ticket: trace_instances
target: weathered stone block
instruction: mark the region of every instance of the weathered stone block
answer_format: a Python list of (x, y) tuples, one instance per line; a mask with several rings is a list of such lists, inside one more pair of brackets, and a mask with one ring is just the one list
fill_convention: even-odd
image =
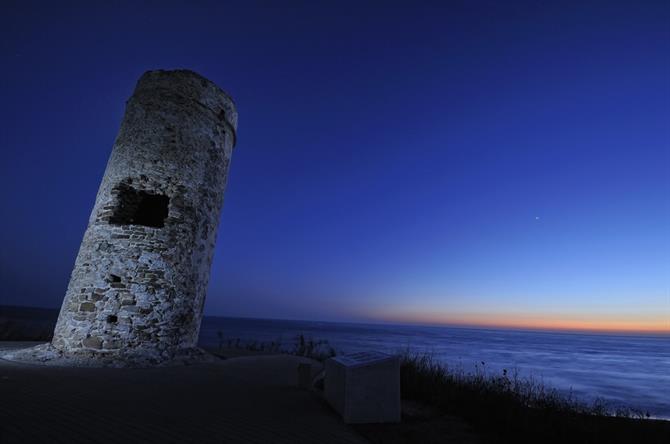
[(93, 336), (85, 338), (82, 341), (82, 345), (87, 348), (100, 349), (102, 348), (103, 340), (100, 338), (96, 336)]
[(96, 308), (94, 303), (90, 302), (82, 302), (79, 307), (79, 311), (86, 312), (91, 312), (95, 311)]

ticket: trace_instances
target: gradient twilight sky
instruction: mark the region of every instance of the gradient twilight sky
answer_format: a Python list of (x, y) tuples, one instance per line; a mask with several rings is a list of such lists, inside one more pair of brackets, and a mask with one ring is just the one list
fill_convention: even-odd
[(232, 93), (240, 115), (238, 142), (233, 158), (206, 307), (208, 314), (295, 319), (421, 322), (559, 328), (584, 328), (670, 331), (670, 1), (528, 1), (508, 2), (474, 0), (447, 2), (342, 1), (266, 2), (6, 2), (0, 17), (3, 68), (0, 74), (1, 110), (0, 221), (0, 303), (59, 307), (128, 97), (140, 75), (148, 69), (191, 68)]

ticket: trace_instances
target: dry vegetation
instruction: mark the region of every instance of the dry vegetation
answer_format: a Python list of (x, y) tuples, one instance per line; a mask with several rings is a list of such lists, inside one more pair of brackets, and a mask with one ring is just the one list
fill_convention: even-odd
[(505, 370), (500, 374), (486, 374), (484, 362), (474, 373), (467, 373), (461, 370), (451, 371), (448, 367), (437, 362), (431, 356), (406, 353), (402, 356), (401, 371), (401, 389), (403, 399), (418, 401), (431, 406), (446, 414), (462, 417), (490, 442), (516, 443), (670, 443), (670, 422), (651, 420), (648, 413), (629, 408), (611, 407), (600, 399), (589, 405), (531, 379), (519, 377), (517, 373), (510, 374)]

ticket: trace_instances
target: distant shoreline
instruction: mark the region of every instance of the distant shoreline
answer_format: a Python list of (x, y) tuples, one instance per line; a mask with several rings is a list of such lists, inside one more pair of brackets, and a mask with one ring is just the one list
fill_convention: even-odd
[[(224, 319), (255, 320), (264, 321), (321, 323), (335, 325), (382, 326), (398, 326), (424, 328), (447, 328), (483, 331), (504, 331), (538, 333), (574, 335), (586, 335), (620, 337), (637, 337), (670, 338), (670, 326), (668, 331), (633, 331), (601, 330), (559, 329), (527, 328), (515, 327), (454, 324), (431, 324), (400, 322), (363, 321), (332, 321), (297, 319), (269, 318), (213, 315), (205, 314), (203, 318)], [(0, 322), (4, 319), (39, 321), (48, 321), (52, 319), (54, 327), (60, 308), (55, 308), (13, 305), (0, 305)]]

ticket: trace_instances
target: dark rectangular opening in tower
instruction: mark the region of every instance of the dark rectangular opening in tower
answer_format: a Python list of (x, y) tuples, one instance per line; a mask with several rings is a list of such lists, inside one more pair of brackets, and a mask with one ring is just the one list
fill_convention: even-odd
[(129, 186), (122, 186), (114, 190), (117, 197), (117, 203), (114, 209), (113, 215), (109, 218), (109, 223), (115, 225), (141, 225), (150, 227), (163, 228), (168, 214), (169, 197), (159, 194), (154, 194), (135, 189)]

